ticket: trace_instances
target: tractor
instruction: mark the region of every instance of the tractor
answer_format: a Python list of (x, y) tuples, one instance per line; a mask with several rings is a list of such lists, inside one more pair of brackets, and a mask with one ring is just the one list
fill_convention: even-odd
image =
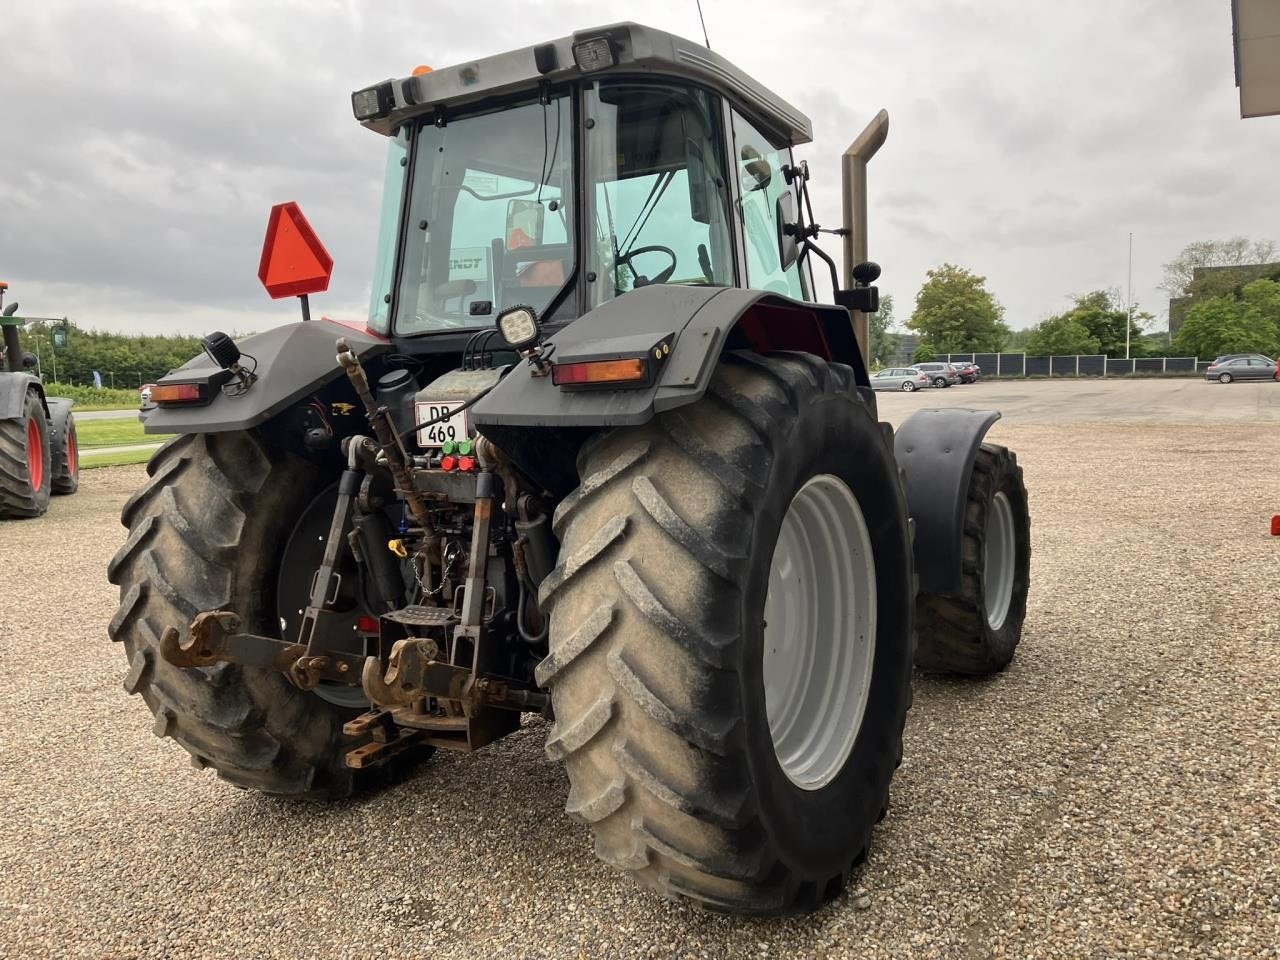
[[(354, 119), (390, 142), (368, 320), (302, 320), (238, 340), (210, 333), (201, 355), (157, 382), (145, 431), (176, 436), (152, 457), (148, 481), (122, 509), (128, 537), (109, 567), (121, 599), (108, 631), (129, 660), (124, 686), (150, 707), (155, 729), (234, 786), (277, 795), (339, 797), (399, 775), (438, 749), (473, 752), (520, 728), (522, 714), (544, 717), (546, 756), (566, 769), (568, 814), (592, 832), (596, 855), (663, 895), (716, 911), (762, 915), (810, 911), (837, 896), (864, 858), (900, 760), (913, 668), (984, 676), (1010, 663), (1025, 617), (1030, 552), (1027, 495), (1013, 452), (983, 441), (998, 412), (923, 409), (896, 430), (880, 420), (867, 372), (867, 314), (878, 309), (878, 266), (866, 259), (866, 164), (888, 134), (882, 111), (843, 155), (844, 225), (826, 232), (813, 219), (806, 166), (791, 151), (812, 138), (810, 119), (708, 48), (650, 27), (623, 22), (460, 65), (383, 81), (352, 93)], [(815, 241), (821, 231), (841, 237), (844, 271)], [(814, 269), (830, 273), (835, 303), (818, 302)]]
[[(72, 399), (46, 397), (42, 380), (30, 371), (36, 364), (36, 357), (21, 350), (19, 332), (26, 319), (16, 315), (19, 304), (14, 302), (0, 310), (0, 328), (3, 332), (3, 365), (0, 369), (0, 519), (41, 517), (48, 509), (52, 494), (72, 494), (78, 487), (79, 464)], [(0, 306), (9, 284), (0, 281)]]

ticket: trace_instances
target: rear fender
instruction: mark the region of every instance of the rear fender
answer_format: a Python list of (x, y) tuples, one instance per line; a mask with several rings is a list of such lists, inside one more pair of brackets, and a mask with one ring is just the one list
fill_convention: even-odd
[(961, 558), (965, 505), (976, 456), (985, 435), (1001, 414), (997, 412), (950, 408), (920, 410), (907, 419), (896, 432), (894, 444), (896, 459), (905, 472), (908, 507), (915, 524), (914, 551), (920, 593), (941, 596), (957, 596), (961, 588)]
[(762, 291), (733, 288), (652, 284), (609, 301), (558, 331), (548, 342), (555, 347), (554, 360), (635, 355), (638, 344), (654, 344), (669, 338), (672, 351), (662, 361), (652, 384), (640, 389), (565, 391), (553, 385), (549, 377), (533, 377), (518, 367), (473, 408), (473, 421), (502, 446), (496, 433), (510, 427), (541, 427), (560, 428), (634, 425), (646, 422), (655, 414), (695, 402), (704, 395), (723, 349), (749, 349), (762, 353), (786, 350), (803, 351), (853, 367), (857, 385), (870, 388), (848, 311), (841, 307), (809, 303)]
[[(157, 407), (146, 416), (144, 429), (147, 434), (210, 433), (241, 430), (260, 425), (298, 401), (345, 374), (336, 359), (335, 341), (342, 336), (362, 361), (390, 350), (389, 339), (333, 321), (325, 319), (284, 325), (237, 341), (245, 366), (257, 373), (252, 388), (238, 394), (234, 391), (218, 392), (210, 403), (197, 406)], [(158, 384), (215, 375), (218, 371), (203, 354), (158, 380)]]

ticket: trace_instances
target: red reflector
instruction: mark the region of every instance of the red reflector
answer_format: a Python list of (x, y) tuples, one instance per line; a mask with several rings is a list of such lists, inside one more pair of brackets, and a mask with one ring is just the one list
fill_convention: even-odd
[(196, 383), (180, 383), (176, 384), (161, 384), (153, 387), (150, 394), (151, 402), (158, 404), (199, 402), (204, 399), (203, 395), (202, 384)]
[(1271, 536), (1280, 536), (1280, 515), (1274, 515), (1271, 520)]
[(356, 624), (358, 632), (365, 633), (379, 633), (379, 622), (377, 618), (366, 615), (359, 616)]
[(271, 297), (276, 298), (322, 292), (327, 290), (333, 266), (333, 260), (294, 201), (274, 205), (271, 210), (257, 275)]
[(461, 456), (458, 461), (458, 468), (462, 471), (471, 471), (475, 469), (477, 461), (475, 457), (467, 456)]
[(554, 365), (552, 371), (553, 384), (557, 386), (568, 385), (647, 381), (647, 360), (643, 358), (628, 359), (559, 364)]
[(440, 464), (441, 469), (448, 471), (454, 470), (458, 465), (458, 458), (451, 455), (443, 457)]

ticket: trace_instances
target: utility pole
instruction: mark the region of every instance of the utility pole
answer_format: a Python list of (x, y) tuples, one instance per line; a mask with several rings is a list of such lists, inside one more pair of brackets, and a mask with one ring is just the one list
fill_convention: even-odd
[(1129, 236), (1128, 281), (1126, 300), (1126, 349), (1125, 360), (1130, 359), (1130, 334), (1132, 323), (1133, 304), (1132, 299), (1132, 257), (1133, 235), (1130, 231)]

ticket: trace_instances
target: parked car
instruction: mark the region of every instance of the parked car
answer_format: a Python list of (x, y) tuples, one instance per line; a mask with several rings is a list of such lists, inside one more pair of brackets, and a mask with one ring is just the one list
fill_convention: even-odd
[(140, 386), (139, 391), (141, 406), (148, 406), (150, 399), (151, 391), (155, 384), (153, 383), (147, 383)]
[(956, 366), (946, 362), (926, 362), (915, 364), (912, 369), (928, 374), (931, 382), (936, 387), (946, 387), (962, 382)]
[(1270, 358), (1263, 354), (1257, 353), (1240, 353), (1218, 356), (1213, 362), (1213, 364), (1219, 364), (1225, 361), (1239, 359), (1255, 358), (1270, 362)]
[(1237, 380), (1268, 380), (1280, 377), (1277, 368), (1277, 361), (1266, 358), (1260, 355), (1248, 355), (1225, 359), (1215, 360), (1205, 371), (1206, 380), (1227, 383)]
[(975, 363), (962, 363), (955, 364), (962, 383), (971, 383), (976, 382), (980, 379), (981, 371), (980, 366)]
[(901, 390), (907, 392), (930, 387), (931, 383), (929, 374), (913, 368), (886, 368), (876, 373), (870, 378), (873, 390)]

